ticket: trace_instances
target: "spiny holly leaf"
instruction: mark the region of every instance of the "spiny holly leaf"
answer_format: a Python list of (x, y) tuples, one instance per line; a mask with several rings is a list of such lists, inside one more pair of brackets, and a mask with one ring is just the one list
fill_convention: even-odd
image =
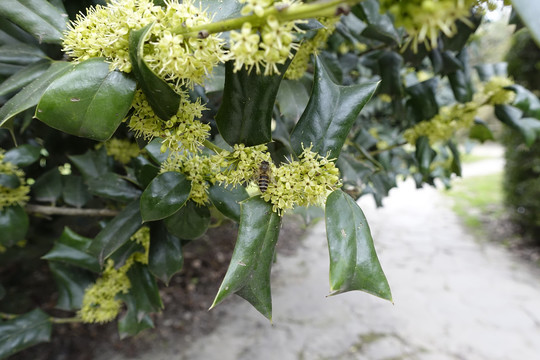
[(147, 65), (144, 60), (144, 44), (154, 23), (152, 23), (139, 30), (130, 32), (129, 39), (129, 53), (134, 75), (137, 79), (139, 84), (155, 114), (163, 120), (167, 120), (177, 113), (180, 102), (180, 96), (163, 80), (156, 75)]
[(389, 286), (376, 254), (370, 230), (362, 210), (351, 197), (340, 190), (336, 190), (329, 195), (326, 204), (325, 212), (327, 237), (330, 256), (330, 290), (332, 295), (354, 290), (360, 290), (391, 301), (392, 297)]
[(311, 97), (306, 108), (291, 135), (291, 143), (297, 156), (303, 152), (303, 147), (313, 146), (312, 151), (325, 156), (330, 153), (329, 158), (338, 158), (348, 133), (361, 110), (376, 90), (378, 83), (370, 83), (348, 86), (341, 86), (333, 82), (327, 70), (320, 59), (316, 57), (316, 69), (314, 86)]
[(189, 196), (191, 189), (191, 183), (183, 174), (176, 172), (167, 172), (157, 176), (148, 186), (141, 196), (140, 205), (142, 217), (144, 222), (162, 219), (167, 217), (178, 211), (186, 202)]
[(46, 342), (50, 341), (52, 326), (49, 315), (38, 309), (34, 310), (9, 321), (0, 322), (0, 359), (6, 358), (11, 355), (24, 349), (42, 342)]
[(72, 70), (55, 79), (46, 90), (38, 104), (35, 117), (52, 127), (67, 133), (100, 141), (104, 141), (110, 138), (131, 107), (136, 85), (134, 81), (124, 73), (119, 71), (109, 71), (109, 65), (101, 58), (92, 58), (74, 66)]
[(257, 195), (241, 203), (241, 218), (239, 228), (238, 237), (229, 267), (211, 308), (213, 308), (229, 295), (235, 293), (247, 300), (261, 313), (270, 320), (272, 316), (270, 281), (270, 273), (281, 222), (281, 217), (272, 211), (272, 206)]
[(241, 143), (250, 146), (271, 142), (271, 122), (274, 105), (281, 80), (290, 62), (290, 59), (286, 64), (278, 66), (281, 75), (264, 76), (253, 71), (248, 71), (244, 68), (236, 72), (233, 71), (234, 65), (232, 61), (226, 63), (225, 85), (223, 95), (223, 101), (216, 116), (216, 122), (220, 133), (228, 144), (232, 145)]

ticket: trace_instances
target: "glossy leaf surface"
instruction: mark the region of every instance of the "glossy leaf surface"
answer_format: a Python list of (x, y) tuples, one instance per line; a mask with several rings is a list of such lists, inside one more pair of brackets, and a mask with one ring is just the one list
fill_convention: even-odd
[(183, 256), (181, 244), (181, 241), (167, 231), (161, 222), (157, 222), (156, 224), (152, 224), (150, 236), (151, 240), (149, 252), (149, 257), (148, 268), (151, 273), (167, 285), (173, 275), (181, 270), (183, 265)]
[(216, 209), (226, 216), (240, 223), (240, 203), (250, 197), (249, 195), (244, 187), (240, 186), (233, 188), (223, 187), (216, 184), (209, 188), (209, 197)]
[(53, 261), (62, 262), (84, 268), (96, 273), (100, 272), (100, 265), (97, 258), (93, 255), (89, 253), (88, 249), (92, 241), (92, 239), (84, 237), (76, 233), (72, 230), (66, 227), (60, 237), (56, 240), (52, 249), (41, 258), (43, 259)]
[(290, 61), (283, 65), (278, 67), (282, 75), (262, 76), (253, 71), (249, 72), (243, 68), (237, 72), (233, 72), (234, 62), (230, 61), (225, 64), (226, 71), (223, 101), (216, 116), (216, 122), (220, 133), (228, 144), (232, 145), (241, 143), (250, 146), (271, 142), (271, 122), (273, 109), (280, 83)]
[(6, 321), (0, 322), (0, 359), (6, 358), (11, 355), (26, 348), (42, 342), (50, 341), (52, 326), (49, 315), (38, 309), (35, 309), (14, 319)]
[(142, 220), (139, 209), (139, 201), (136, 200), (129, 204), (113, 219), (101, 230), (92, 243), (88, 250), (91, 254), (98, 257), (98, 259), (101, 264), (115, 251), (121, 247), (142, 225)]
[(101, 176), (112, 171), (112, 163), (108, 157), (106, 151), (105, 146), (96, 151), (89, 150), (85, 153), (81, 155), (75, 155), (69, 156), (69, 158), (77, 168), (80, 172), (85, 180), (89, 180), (99, 176)]
[(134, 74), (149, 103), (156, 115), (162, 119), (167, 120), (172, 116), (177, 114), (180, 102), (180, 96), (163, 80), (150, 70), (144, 60), (144, 44), (153, 24), (150, 24), (137, 31), (131, 31), (129, 38), (129, 52)]
[(205, 233), (210, 223), (210, 212), (208, 208), (204, 206), (199, 206), (192, 202), (187, 202), (185, 205), (172, 215), (164, 220), (167, 228), (170, 233), (182, 239), (189, 240), (198, 238)]
[(141, 214), (144, 222), (151, 221), (165, 218), (177, 212), (187, 201), (191, 188), (191, 183), (183, 174), (176, 172), (167, 172), (159, 175), (153, 180), (142, 194), (140, 202)]
[(108, 140), (124, 118), (127, 112), (131, 107), (135, 91), (136, 83), (123, 72), (115, 71), (109, 71), (109, 65), (100, 58), (93, 58), (76, 65), (72, 70), (54, 80), (46, 90), (38, 104), (35, 117), (52, 127), (67, 133), (100, 141)]
[(53, 168), (46, 172), (39, 177), (32, 186), (32, 191), (35, 199), (40, 201), (53, 202), (58, 200), (62, 193), (62, 177), (57, 168)]
[(129, 182), (116, 173), (106, 173), (106, 174), (88, 179), (87, 182), (89, 191), (94, 195), (110, 199), (126, 202), (139, 198), (141, 191)]
[(29, 109), (38, 104), (41, 97), (52, 81), (74, 66), (72, 64), (65, 62), (54, 62), (44, 73), (9, 100), (0, 109), (0, 126), (2, 126), (10, 119), (28, 109)]
[(25, 144), (9, 150), (4, 154), (3, 162), (8, 162), (19, 167), (24, 167), (29, 165), (33, 163), (39, 159), (40, 153), (40, 148), (31, 145)]
[(330, 194), (327, 200), (325, 210), (326, 228), (330, 258), (330, 290), (332, 295), (354, 290), (364, 291), (382, 298), (392, 301), (392, 297), (389, 286), (376, 254), (370, 230), (362, 210), (351, 197), (340, 190), (336, 190)]
[(89, 192), (88, 187), (84, 182), (82, 176), (69, 175), (67, 176), (63, 176), (64, 184), (63, 188), (62, 197), (65, 203), (72, 206), (79, 208), (83, 206), (90, 200), (92, 196)]
[(540, 8), (536, 1), (524, 0), (512, 0), (511, 2), (514, 8), (517, 12), (522, 20), (527, 26), (532, 36), (535, 40), (537, 45), (540, 47), (540, 22), (538, 21), (540, 18)]
[(87, 287), (92, 284), (95, 280), (94, 276), (90, 273), (77, 267), (55, 262), (49, 262), (49, 267), (57, 285), (58, 293), (58, 298), (56, 308), (68, 311), (77, 310), (81, 308), (83, 296)]
[(272, 211), (272, 205), (266, 202), (258, 196), (244, 201), (241, 205), (241, 219), (239, 228), (238, 237), (228, 270), (212, 305), (214, 307), (230, 294), (236, 293), (252, 304), (264, 316), (271, 319), (272, 313), (270, 282), (270, 273), (281, 222), (281, 218)]
[(325, 156), (330, 153), (329, 158), (337, 158), (339, 155), (348, 133), (361, 110), (376, 90), (378, 83), (370, 83), (347, 86), (341, 86), (334, 83), (321, 61), (317, 58), (316, 65), (315, 82), (311, 97), (306, 108), (291, 135), (291, 143), (297, 156), (303, 152), (302, 144), (306, 147), (313, 145), (312, 151)]

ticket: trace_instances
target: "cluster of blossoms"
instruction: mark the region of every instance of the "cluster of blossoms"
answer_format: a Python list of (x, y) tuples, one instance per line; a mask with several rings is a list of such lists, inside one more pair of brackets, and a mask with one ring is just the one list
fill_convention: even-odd
[(196, 102), (189, 101), (186, 95), (182, 93), (180, 105), (176, 115), (172, 116), (169, 120), (165, 121), (159, 118), (154, 112), (142, 91), (140, 90), (136, 92), (132, 105), (134, 110), (127, 123), (129, 128), (135, 132), (136, 136), (142, 137), (146, 140), (151, 140), (154, 138), (163, 138), (164, 151), (168, 148), (174, 151), (177, 151), (183, 148), (195, 153), (209, 135), (210, 126), (197, 120), (202, 116), (202, 112), (206, 109), (201, 103), (199, 98)]
[(303, 41), (297, 51), (285, 74), (285, 77), (292, 80), (301, 78), (306, 71), (307, 70), (311, 55), (317, 55), (326, 44), (328, 37), (332, 34), (335, 29), (336, 24), (339, 20), (339, 17), (334, 17), (330, 18), (321, 18), (319, 20), (324, 27), (318, 30), (316, 34), (313, 38)]
[(13, 182), (12, 186), (5, 183), (0, 185), (0, 210), (1, 210), (10, 206), (17, 205), (23, 206), (29, 199), (28, 193), (30, 192), (30, 187), (27, 185), (24, 172), (10, 162), (4, 162), (4, 150), (0, 148), (0, 174), (6, 176), (6, 175), (12, 178)]
[(242, 145), (235, 145), (233, 151), (229, 152), (224, 150), (213, 156), (176, 154), (168, 158), (162, 166), (162, 171), (179, 171), (186, 174), (187, 178), (192, 181), (192, 189), (190, 195), (190, 199), (198, 204), (203, 205), (208, 202), (207, 192), (210, 185), (216, 183), (227, 186), (235, 186), (257, 180), (260, 165), (264, 160), (270, 164), (270, 175), (272, 180), (267, 189), (262, 195), (264, 200), (273, 204), (273, 210), (279, 214), (296, 206), (322, 205), (329, 192), (341, 186), (339, 172), (334, 163), (327, 158), (311, 151), (311, 147), (304, 150), (297, 161), (291, 161), (276, 167), (272, 161), (265, 145), (246, 147)]
[(112, 157), (117, 161), (123, 164), (128, 164), (132, 158), (134, 158), (138, 156), (140, 152), (139, 146), (135, 143), (128, 141), (130, 140), (113, 138), (104, 143), (105, 148), (108, 155)]
[(299, 157), (299, 161), (291, 161), (276, 168), (272, 163), (271, 165), (273, 181), (269, 185), (267, 190), (262, 196), (264, 200), (273, 204), (273, 211), (281, 214), (282, 212), (297, 206), (323, 205), (328, 194), (332, 191), (341, 186), (339, 175), (339, 171), (335, 166), (334, 162), (311, 151), (311, 147), (305, 149)]
[[(232, 31), (230, 35), (230, 57), (235, 60), (234, 71), (240, 70), (244, 65), (250, 72), (254, 67), (257, 73), (261, 73), (261, 68), (264, 68), (264, 75), (278, 74), (280, 73), (277, 65), (285, 63), (288, 59), (293, 57), (292, 51), (298, 49), (298, 44), (294, 42), (294, 35), (293, 31), (300, 32), (293, 22), (289, 21), (285, 22), (280, 22), (275, 16), (271, 15), (266, 18), (266, 23), (261, 26), (255, 27), (249, 22), (245, 22), (240, 31)], [(263, 16), (265, 10), (273, 7), (285, 9), (300, 5), (300, 2), (284, 1), (274, 3), (274, 0), (240, 0), (240, 2), (245, 4), (241, 11), (241, 15), (249, 15), (252, 13), (259, 17)]]
[(84, 322), (89, 323), (103, 323), (111, 321), (118, 315), (122, 305), (122, 301), (116, 295), (129, 293), (128, 292), (131, 287), (131, 282), (126, 274), (135, 262), (144, 264), (148, 264), (148, 256), (150, 241), (150, 231), (148, 227), (143, 227), (129, 239), (141, 245), (144, 249), (144, 253), (140, 252), (135, 252), (124, 262), (126, 263), (117, 269), (112, 259), (108, 259), (104, 270), (101, 277), (92, 285), (86, 289), (79, 315)]
[(69, 26), (64, 38), (64, 51), (77, 62), (86, 60), (93, 57), (105, 57), (110, 63), (111, 68), (130, 73), (132, 68), (129, 56), (129, 35), (131, 31), (138, 30), (153, 23), (148, 42), (145, 44), (143, 57), (148, 66), (161, 77), (178, 85), (192, 86), (196, 83), (201, 83), (217, 64), (225, 59), (222, 39), (215, 35), (210, 35), (204, 38), (182, 36), (172, 31), (210, 23), (212, 21), (201, 8), (196, 6), (189, 0), (180, 3), (176, 0), (165, 1), (166, 7), (155, 6), (151, 0), (113, 0), (106, 6), (97, 6), (88, 10), (86, 16), (78, 15), (76, 21)]
[(418, 44), (423, 43), (426, 47), (436, 48), (438, 35), (441, 32), (450, 38), (456, 33), (457, 29), (455, 22), (460, 20), (467, 24), (473, 26), (467, 18), (469, 16), (471, 7), (484, 3), (492, 6), (494, 2), (490, 0), (403, 0), (399, 1), (389, 0), (380, 0), (381, 11), (387, 11), (394, 16), (396, 27), (402, 27), (406, 30), (410, 37), (406, 45), (411, 43), (414, 51), (418, 49)]
[(472, 101), (463, 104), (459, 103), (449, 106), (441, 107), (438, 114), (428, 121), (423, 121), (410, 128), (405, 131), (404, 136), (405, 140), (411, 144), (415, 144), (418, 138), (422, 136), (427, 136), (431, 144), (441, 141), (448, 140), (457, 130), (470, 128), (474, 124), (474, 120), (480, 107), (487, 105), (498, 105), (512, 103), (516, 94), (512, 91), (505, 88), (512, 85), (512, 81), (506, 78), (498, 77), (493, 77), (489, 82), (485, 84), (482, 90), (476, 93)]

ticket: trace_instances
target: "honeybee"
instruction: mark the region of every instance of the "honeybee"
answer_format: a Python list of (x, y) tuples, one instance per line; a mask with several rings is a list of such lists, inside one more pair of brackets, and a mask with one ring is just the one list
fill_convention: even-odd
[(270, 181), (270, 166), (269, 162), (265, 161), (262, 161), (259, 167), (258, 180), (258, 186), (261, 192), (262, 193), (266, 192)]

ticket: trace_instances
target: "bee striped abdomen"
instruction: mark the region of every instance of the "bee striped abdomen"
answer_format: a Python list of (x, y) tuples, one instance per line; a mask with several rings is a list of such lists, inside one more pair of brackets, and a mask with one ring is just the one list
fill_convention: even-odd
[(268, 162), (267, 161), (263, 161), (260, 166), (259, 169), (258, 186), (260, 191), (263, 193), (267, 191), (268, 187), (270, 181), (269, 172), (270, 167)]

